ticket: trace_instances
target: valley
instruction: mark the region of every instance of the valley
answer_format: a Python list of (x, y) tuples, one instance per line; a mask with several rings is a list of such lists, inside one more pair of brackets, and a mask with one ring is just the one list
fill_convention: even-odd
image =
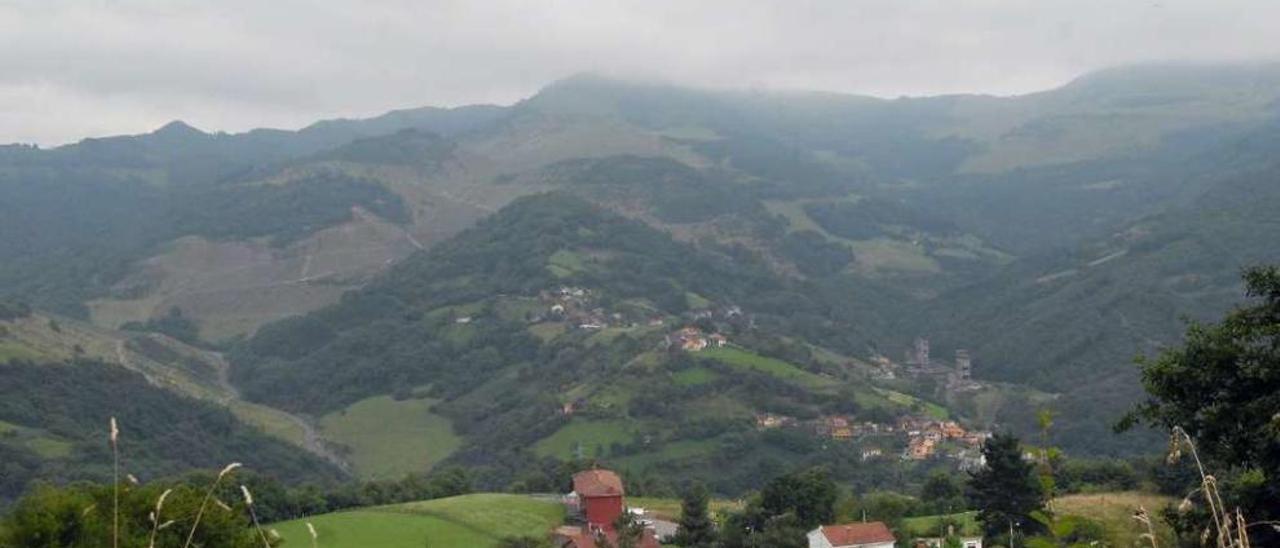
[[(40, 481), (106, 480), (110, 471), (96, 429), (109, 417), (155, 429), (137, 441), (145, 479), (165, 479), (239, 460), (328, 511), (313, 523), (333, 546), (420, 539), (493, 546), (503, 537), (539, 534), (564, 520), (561, 507), (527, 493), (560, 493), (569, 471), (608, 466), (656, 506), (673, 507), (672, 494), (695, 481), (730, 503), (795, 470), (820, 470), (857, 493), (919, 492), (931, 475), (962, 476), (984, 467), (983, 444), (1002, 432), (1098, 468), (1123, 461), (1125, 481), (1090, 478), (1109, 489), (1149, 489), (1159, 474), (1143, 467), (1165, 435), (1143, 428), (1117, 435), (1112, 428), (1144, 393), (1134, 358), (1179, 344), (1186, 323), (1220, 317), (1240, 301), (1242, 268), (1280, 261), (1276, 148), (1280, 141), (1280, 66), (1136, 67), (1091, 73), (1057, 89), (1015, 97), (963, 95), (888, 100), (848, 95), (706, 90), (582, 75), (560, 80), (514, 105), (405, 110), (370, 119), (322, 121), (297, 131), (206, 133), (177, 121), (148, 134), (91, 139), (51, 149), (14, 145), (0, 152), (0, 390), (0, 452), (13, 463), (0, 486), (0, 508)], [(426, 481), (461, 473), (473, 495), (405, 503)], [(1115, 523), (1116, 509), (1079, 492), (1061, 500), (1073, 514)], [(304, 521), (277, 524), (285, 539), (306, 539)], [(908, 518), (926, 530), (939, 522), (918, 506)], [(303, 515), (300, 502), (278, 517)]]

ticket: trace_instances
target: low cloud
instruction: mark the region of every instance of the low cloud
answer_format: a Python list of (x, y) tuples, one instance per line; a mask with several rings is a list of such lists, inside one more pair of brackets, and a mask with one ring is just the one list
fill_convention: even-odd
[(1087, 70), (1141, 61), (1217, 61), (1273, 59), (1280, 55), (1273, 22), (1280, 19), (1280, 3), (1258, 0), (1118, 2), (1113, 0), (967, 1), (684, 1), (680, 0), (548, 2), (369, 2), (221, 1), (87, 1), (19, 0), (0, 4), (0, 142), (64, 143), (88, 136), (147, 131), (178, 117), (206, 130), (240, 131), (255, 127), (298, 127), (324, 117), (364, 116), (411, 106), (514, 102), (555, 79), (584, 71), (667, 80), (701, 86), (823, 90), (890, 96), (967, 92), (1013, 94), (1054, 87)]

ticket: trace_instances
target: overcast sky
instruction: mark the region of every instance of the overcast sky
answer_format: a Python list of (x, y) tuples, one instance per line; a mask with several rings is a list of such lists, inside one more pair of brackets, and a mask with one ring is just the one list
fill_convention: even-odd
[(393, 108), (489, 102), (507, 104), (531, 94), (550, 81), (583, 71), (666, 80), (702, 86), (824, 90), (889, 96), (968, 92), (1015, 94), (1053, 87), (1094, 68), (1145, 61), (1280, 59), (1280, 0), (978, 0), (712, 1), (676, 0), (606, 1), (364, 1), (220, 0), (214, 1), (0, 0), (0, 142), (59, 144), (90, 136), (145, 132), (178, 118), (206, 130), (241, 131), (255, 127), (297, 128), (321, 118), (371, 116)]

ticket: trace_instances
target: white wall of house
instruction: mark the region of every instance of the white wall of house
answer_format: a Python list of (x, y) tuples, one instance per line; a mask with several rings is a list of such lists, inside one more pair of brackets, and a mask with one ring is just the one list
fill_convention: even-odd
[[(983, 537), (960, 537), (959, 539), (963, 548), (983, 548)], [(945, 538), (935, 537), (933, 538), (921, 538), (917, 540), (926, 542), (924, 543), (931, 548), (941, 548), (945, 542)]]
[(825, 535), (822, 533), (821, 528), (808, 532), (808, 544), (809, 548), (834, 548), (828, 541)]
[(894, 542), (888, 542), (835, 546), (831, 544), (826, 536), (820, 528), (809, 532), (807, 535), (809, 548), (895, 548)]

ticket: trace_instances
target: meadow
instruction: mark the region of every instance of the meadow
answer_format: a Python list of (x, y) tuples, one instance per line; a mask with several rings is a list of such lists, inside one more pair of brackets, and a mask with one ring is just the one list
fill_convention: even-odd
[(551, 435), (539, 441), (534, 448), (536, 453), (541, 456), (554, 456), (561, 459), (573, 459), (579, 451), (580, 445), (583, 457), (592, 457), (599, 451), (607, 450), (612, 443), (630, 443), (634, 435), (631, 424), (621, 420), (575, 420)]
[(829, 388), (836, 384), (835, 381), (806, 371), (788, 362), (764, 356), (733, 346), (726, 346), (717, 348), (708, 348), (699, 352), (698, 356), (715, 360), (737, 368), (752, 370), (768, 374), (783, 380), (795, 383), (810, 389), (820, 389)]
[(325, 438), (349, 448), (348, 459), (360, 477), (372, 479), (398, 479), (406, 474), (424, 472), (458, 448), (461, 439), (453, 432), (448, 420), (431, 412), (431, 408), (436, 402), (431, 399), (409, 399), (398, 401), (388, 396), (378, 396), (359, 401), (343, 410), (326, 415), (320, 421), (320, 429)]
[(557, 502), (517, 495), (497, 494), (473, 494), (427, 501), (343, 511), (269, 525), (280, 534), (287, 546), (311, 546), (311, 538), (305, 523), (310, 522), (316, 530), (316, 547), (321, 548), (386, 548), (411, 546), (420, 547), (469, 547), (482, 548), (494, 546), (505, 536), (531, 536), (541, 538), (563, 521), (563, 507)]

